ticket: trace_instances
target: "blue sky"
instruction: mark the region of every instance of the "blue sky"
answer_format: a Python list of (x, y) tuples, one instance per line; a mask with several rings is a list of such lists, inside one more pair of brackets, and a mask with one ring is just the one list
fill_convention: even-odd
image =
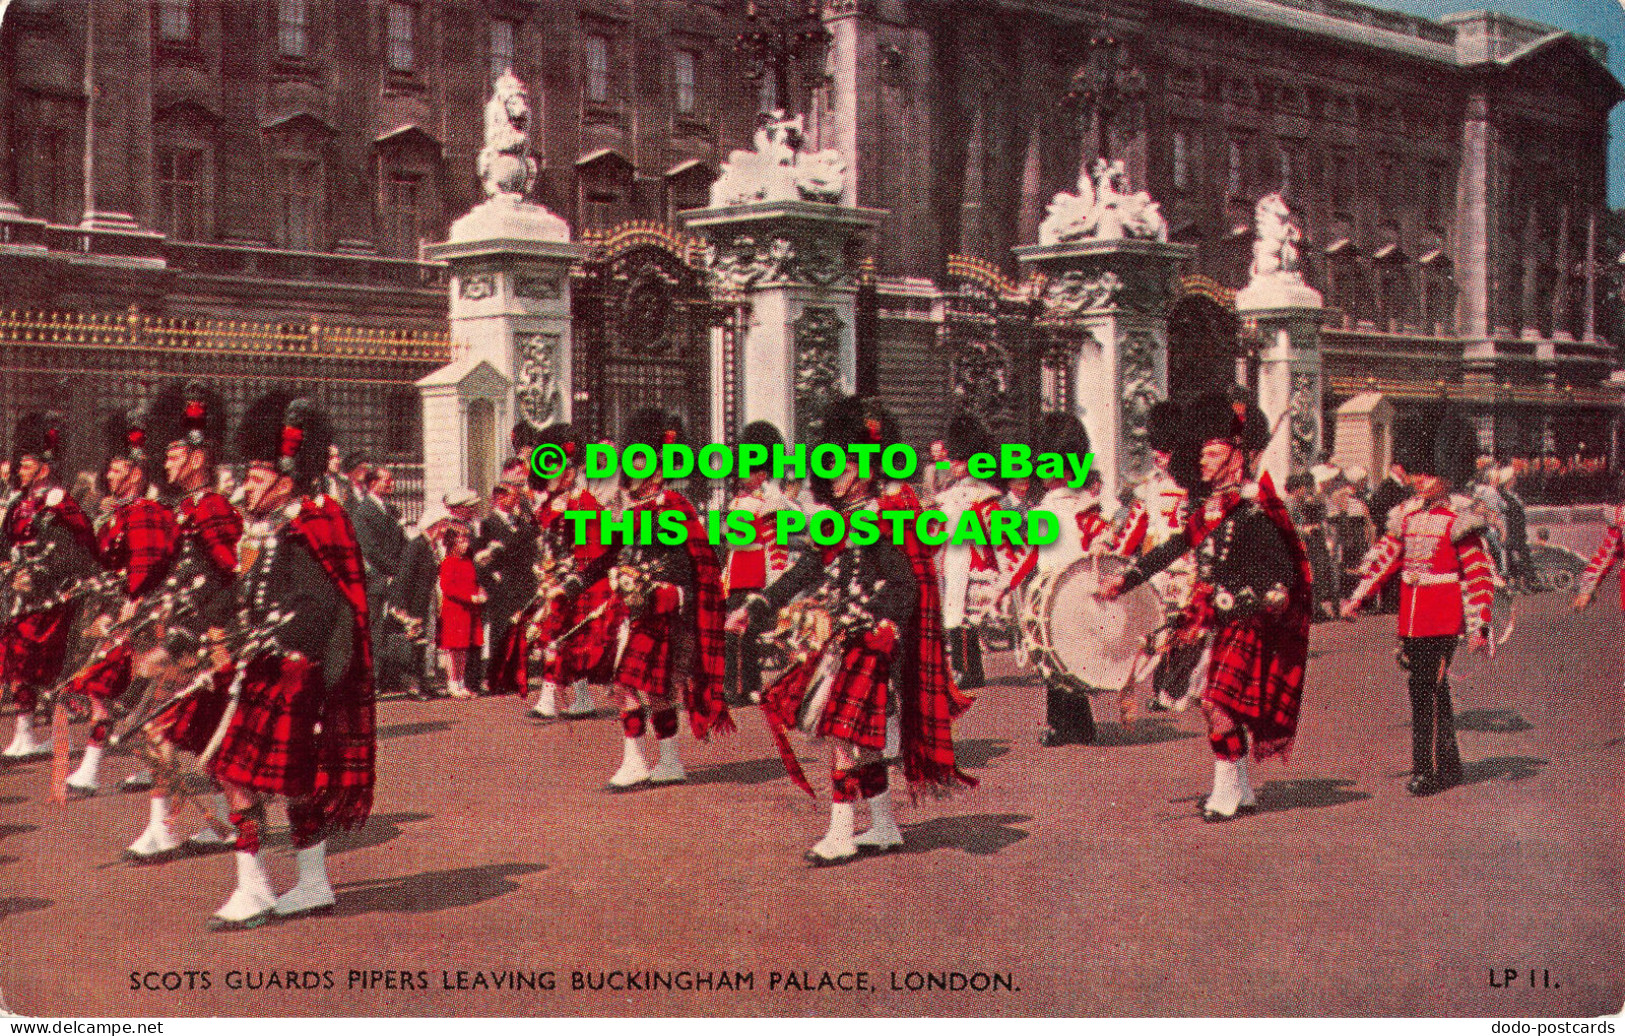
[[(1625, 82), (1625, 8), (1620, 0), (1363, 0), (1371, 5), (1433, 18), (1455, 12), (1486, 9), (1496, 10), (1600, 38), (1608, 44), (1610, 54), (1609, 64), (1616, 77)], [(1615, 208), (1625, 207), (1625, 103), (1615, 108), (1611, 124), (1610, 163), (1610, 205)]]

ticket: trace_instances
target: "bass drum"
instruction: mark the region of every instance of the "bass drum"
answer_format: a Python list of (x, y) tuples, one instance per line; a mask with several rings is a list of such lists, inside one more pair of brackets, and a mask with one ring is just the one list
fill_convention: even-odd
[(1151, 635), (1163, 624), (1165, 612), (1160, 597), (1148, 582), (1108, 603), (1094, 596), (1103, 579), (1109, 579), (1126, 569), (1128, 560), (1114, 555), (1080, 557), (1066, 568), (1037, 574), (1023, 597), (1020, 620), (1022, 639), (1030, 657), (1046, 680), (1084, 691), (1120, 691), (1134, 673), (1135, 664)]

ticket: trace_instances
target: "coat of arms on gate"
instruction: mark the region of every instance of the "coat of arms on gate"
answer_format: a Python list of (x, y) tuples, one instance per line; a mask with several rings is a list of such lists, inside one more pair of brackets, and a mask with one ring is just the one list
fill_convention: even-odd
[(548, 425), (559, 418), (559, 398), (560, 384), (557, 360), (561, 336), (549, 333), (536, 333), (518, 336), (519, 353), (516, 374), (515, 394), (517, 408), (526, 420), (538, 427)]

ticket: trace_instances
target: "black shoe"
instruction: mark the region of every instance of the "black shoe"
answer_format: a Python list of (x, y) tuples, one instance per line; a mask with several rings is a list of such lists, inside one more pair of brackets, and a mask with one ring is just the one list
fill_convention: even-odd
[(1430, 796), (1445, 791), (1459, 783), (1459, 776), (1453, 779), (1436, 774), (1414, 776), (1407, 784), (1407, 789), (1413, 796), (1422, 797)]
[(1048, 726), (1041, 735), (1039, 741), (1041, 747), (1056, 747), (1088, 743), (1093, 739), (1074, 734), (1064, 732)]

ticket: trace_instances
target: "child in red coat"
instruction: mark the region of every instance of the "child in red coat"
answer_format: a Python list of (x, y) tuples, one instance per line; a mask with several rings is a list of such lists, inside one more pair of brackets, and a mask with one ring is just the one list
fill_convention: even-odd
[(449, 694), (457, 699), (472, 697), (464, 682), (468, 650), (478, 650), (483, 644), (483, 623), (481, 606), (486, 600), (486, 595), (478, 586), (474, 564), (469, 558), (470, 538), (467, 530), (460, 526), (451, 526), (444, 535), (445, 557), (439, 569), (440, 615), (436, 644), (445, 654), (448, 673)]

